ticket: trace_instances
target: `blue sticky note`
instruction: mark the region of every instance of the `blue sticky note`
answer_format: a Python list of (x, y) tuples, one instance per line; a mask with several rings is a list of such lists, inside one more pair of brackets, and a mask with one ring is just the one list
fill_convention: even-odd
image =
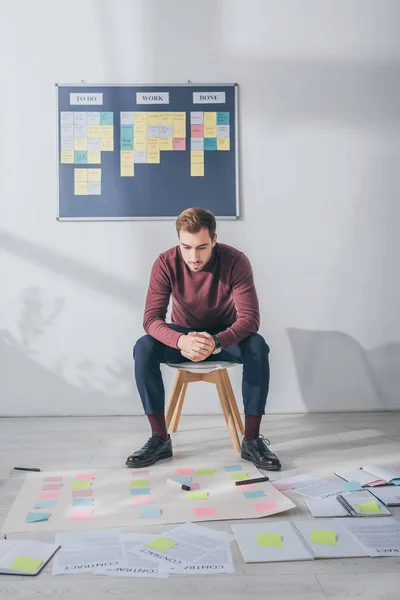
[(120, 127), (120, 137), (123, 138), (133, 138), (133, 125), (129, 125), (123, 124)]
[(392, 483), (397, 486), (400, 486), (400, 478), (396, 478), (392, 480)]
[(150, 495), (150, 488), (146, 487), (147, 488), (131, 488), (130, 490), (130, 494), (133, 495)]
[(94, 498), (76, 497), (78, 498), (73, 498), (73, 506), (93, 506), (94, 504)]
[(50, 513), (33, 513), (29, 512), (26, 517), (25, 521), (26, 523), (30, 523), (42, 521), (47, 521), (50, 517)]
[(344, 482), (343, 485), (343, 489), (344, 489), (349, 492), (353, 492), (362, 491), (365, 489), (360, 485), (360, 483), (356, 481), (351, 481), (347, 482)]
[(100, 125), (113, 125), (113, 112), (101, 112), (100, 115)]
[(229, 112), (217, 112), (217, 125), (229, 125), (230, 122), (229, 117)]
[(133, 138), (124, 137), (121, 137), (120, 142), (120, 149), (123, 150), (133, 150)]
[(141, 509), (139, 514), (141, 519), (146, 518), (156, 518), (161, 516), (161, 510), (158, 508), (144, 508), (142, 509)]
[(242, 471), (242, 467), (239, 465), (232, 465), (228, 466), (224, 466), (225, 471), (229, 472), (233, 472)]
[(204, 138), (204, 150), (217, 150), (217, 139), (215, 138)]
[(172, 479), (177, 482), (183, 484), (188, 484), (192, 483), (192, 478), (191, 476), (183, 475), (181, 476), (175, 476), (170, 479)]
[(88, 155), (87, 151), (74, 151), (74, 163), (77, 164), (87, 164), (88, 162)]
[(56, 504), (57, 501), (55, 500), (40, 500), (34, 503), (34, 509), (53, 508)]
[(256, 498), (265, 496), (264, 492), (260, 490), (255, 490), (257, 491), (249, 491), (243, 492), (244, 496), (248, 499)]

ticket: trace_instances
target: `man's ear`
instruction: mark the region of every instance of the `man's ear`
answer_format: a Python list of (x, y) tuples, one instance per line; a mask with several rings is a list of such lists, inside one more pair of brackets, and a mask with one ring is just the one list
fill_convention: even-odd
[(212, 247), (214, 247), (217, 242), (217, 234), (215, 234), (213, 239), (212, 242)]

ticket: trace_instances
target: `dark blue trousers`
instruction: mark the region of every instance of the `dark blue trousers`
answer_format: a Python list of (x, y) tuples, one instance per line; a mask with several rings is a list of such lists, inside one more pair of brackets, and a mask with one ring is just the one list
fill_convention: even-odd
[[(243, 364), (242, 394), (245, 414), (260, 416), (264, 415), (269, 386), (269, 348), (262, 336), (256, 333), (249, 336), (237, 344), (233, 345), (217, 354), (209, 356), (205, 361), (223, 361)], [(138, 340), (134, 348), (133, 353), (135, 364), (135, 377), (145, 414), (159, 414), (165, 411), (165, 391), (160, 367), (161, 363), (174, 363), (191, 362), (181, 354), (179, 349), (170, 347), (161, 343), (150, 335), (145, 335)], [(194, 330), (175, 325), (170, 325), (174, 330), (184, 333), (188, 333)], [(207, 331), (213, 335), (220, 331), (215, 329)]]

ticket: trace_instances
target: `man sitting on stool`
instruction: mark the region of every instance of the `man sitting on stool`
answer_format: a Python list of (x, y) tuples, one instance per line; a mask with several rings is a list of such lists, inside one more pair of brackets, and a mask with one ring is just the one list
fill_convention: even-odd
[[(165, 411), (165, 393), (160, 367), (161, 363), (212, 361), (218, 360), (243, 364), (242, 392), (245, 412), (245, 431), (241, 451), (241, 457), (252, 462), (259, 468), (277, 471), (282, 467), (277, 456), (268, 449), (268, 441), (260, 435), (260, 424), (265, 408), (269, 385), (269, 348), (262, 336), (257, 333), (259, 326), (259, 306), (250, 262), (242, 252), (228, 245), (217, 243), (216, 220), (211, 212), (196, 207), (181, 212), (176, 222), (179, 244), (160, 255), (153, 265), (144, 313), (144, 328), (147, 334), (139, 339), (134, 347), (135, 377), (141, 400), (152, 430), (152, 436), (142, 447), (127, 458), (126, 465), (133, 468), (147, 467), (162, 459), (172, 457), (172, 441), (166, 430)], [(173, 298), (171, 324), (165, 322), (171, 294)]]

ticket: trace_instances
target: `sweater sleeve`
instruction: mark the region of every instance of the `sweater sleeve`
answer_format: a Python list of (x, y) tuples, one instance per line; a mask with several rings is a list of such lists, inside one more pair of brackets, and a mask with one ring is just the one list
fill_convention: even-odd
[(258, 331), (260, 323), (259, 304), (254, 282), (252, 268), (249, 260), (242, 252), (236, 260), (233, 266), (231, 276), (231, 285), (233, 297), (237, 313), (237, 319), (235, 323), (222, 332), (217, 335), (223, 349), (239, 342), (250, 335)]
[(182, 334), (173, 330), (165, 321), (171, 294), (171, 284), (167, 268), (163, 259), (159, 255), (152, 268), (145, 306), (143, 324), (145, 332), (164, 344), (176, 348), (178, 340)]

